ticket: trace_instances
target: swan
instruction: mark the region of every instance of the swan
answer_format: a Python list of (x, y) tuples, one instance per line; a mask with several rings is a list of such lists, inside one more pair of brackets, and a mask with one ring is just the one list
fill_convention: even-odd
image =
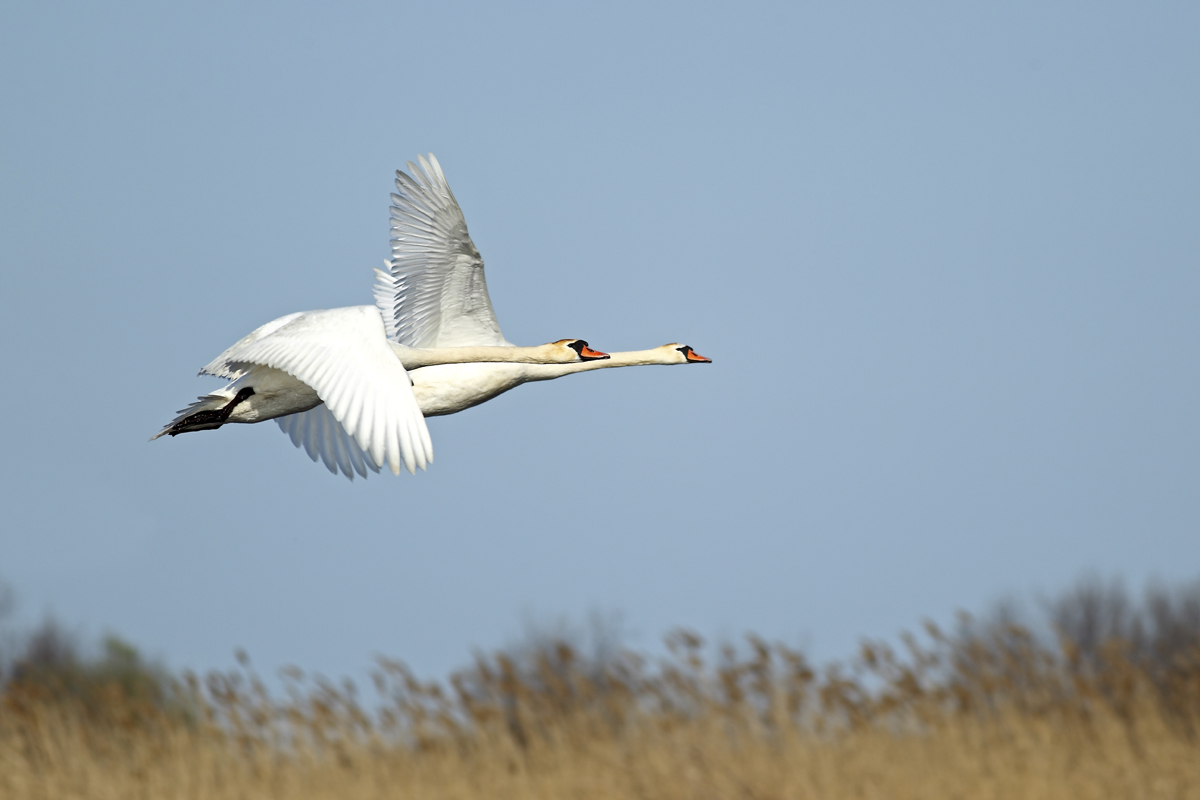
[[(420, 168), (408, 161), (411, 175), (397, 170), (391, 210), (393, 259), (385, 261), (386, 270), (376, 270), (375, 299), (393, 348), (505, 347), (509, 345), (500, 332), (487, 292), (482, 259), (467, 231), (465, 219), (435, 156), (418, 157)], [(612, 353), (605, 359), (577, 359), (567, 363), (501, 363), (499, 358), (486, 363), (446, 363), (415, 368), (409, 373), (414, 397), (423, 417), (453, 414), (483, 403), (519, 385), (607, 367), (712, 363), (686, 345), (673, 343), (649, 350)], [(275, 419), (280, 428), (315, 461), (321, 460), (331, 472), (367, 477), (367, 469), (378, 472), (326, 403)]]

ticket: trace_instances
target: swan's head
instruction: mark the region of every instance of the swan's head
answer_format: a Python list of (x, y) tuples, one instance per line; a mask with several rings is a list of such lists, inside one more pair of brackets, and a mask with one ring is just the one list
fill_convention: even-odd
[(711, 359), (700, 355), (693, 350), (690, 346), (677, 343), (670, 343), (672, 344), (663, 345), (660, 349), (673, 353), (670, 356), (675, 363), (711, 363)]
[(585, 340), (573, 339), (565, 339), (552, 343), (556, 346), (562, 347), (569, 350), (574, 351), (576, 357), (570, 360), (579, 361), (590, 361), (608, 359), (610, 358), (609, 354), (590, 348)]

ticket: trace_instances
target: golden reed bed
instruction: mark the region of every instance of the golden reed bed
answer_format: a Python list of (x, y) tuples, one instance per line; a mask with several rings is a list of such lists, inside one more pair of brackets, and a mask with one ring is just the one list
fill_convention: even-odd
[(1200, 654), (1191, 649), (1148, 657), (1117, 640), (1083, 650), (1067, 643), (1043, 645), (1018, 626), (1002, 625), (969, 635), (946, 636), (931, 626), (925, 646), (908, 637), (902, 655), (882, 645), (867, 645), (852, 663), (816, 671), (795, 651), (750, 637), (742, 647), (711, 650), (687, 632), (667, 637), (671, 656), (656, 662), (628, 653), (585, 659), (567, 644), (551, 642), (518, 658), (497, 653), (442, 683), (419, 682), (399, 663), (382, 661), (374, 677), (377, 696), (362, 702), (353, 687), (288, 673), (286, 690), (271, 698), (249, 668), (171, 683), (118, 678), (86, 689), (31, 679), (9, 681), (0, 710), (0, 799), (15, 800), (226, 798), (612, 799), (955, 798), (1200, 798)]

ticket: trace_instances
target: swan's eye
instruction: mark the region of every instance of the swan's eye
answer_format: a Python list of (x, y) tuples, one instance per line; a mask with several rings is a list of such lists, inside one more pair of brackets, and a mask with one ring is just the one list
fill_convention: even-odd
[(691, 346), (684, 345), (675, 349), (680, 352), (687, 357), (692, 351)]

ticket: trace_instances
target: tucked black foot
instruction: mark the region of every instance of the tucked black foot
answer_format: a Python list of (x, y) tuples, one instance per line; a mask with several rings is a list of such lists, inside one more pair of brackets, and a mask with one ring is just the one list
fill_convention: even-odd
[(247, 387), (240, 390), (229, 403), (219, 409), (211, 409), (198, 412), (178, 421), (166, 433), (173, 437), (181, 433), (202, 430), (216, 429), (224, 424), (237, 406), (255, 393), (252, 387)]

